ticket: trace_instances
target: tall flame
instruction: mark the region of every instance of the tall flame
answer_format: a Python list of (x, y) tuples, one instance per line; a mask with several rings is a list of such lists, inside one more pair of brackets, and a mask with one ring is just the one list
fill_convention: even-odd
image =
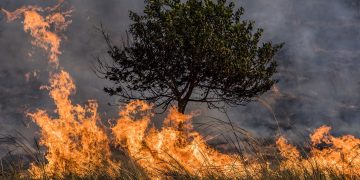
[[(74, 175), (80, 177), (98, 177), (106, 175), (112, 177), (116, 177), (119, 173), (119, 163), (115, 163), (111, 158), (111, 154), (108, 137), (104, 130), (98, 126), (99, 121), (99, 117), (97, 113), (97, 104), (94, 100), (89, 101), (87, 105), (83, 107), (79, 105), (73, 105), (69, 97), (75, 90), (75, 85), (69, 74), (61, 69), (61, 71), (50, 75), (50, 86), (42, 88), (50, 89), (50, 96), (54, 100), (57, 110), (58, 118), (51, 118), (44, 110), (38, 110), (37, 112), (28, 114), (38, 125), (41, 129), (41, 135), (40, 144), (44, 145), (47, 149), (46, 158), (47, 162), (45, 165), (39, 164), (32, 164), (29, 170), (31, 177), (37, 179), (50, 177), (53, 178), (64, 178), (67, 176)], [(58, 56), (61, 54), (60, 47), (61, 37), (57, 34), (67, 28), (71, 21), (67, 19), (72, 11), (60, 12), (53, 12), (61, 7), (63, 0), (60, 0), (56, 6), (47, 8), (43, 8), (35, 6), (29, 6), (23, 7), (12, 12), (2, 9), (7, 17), (8, 21), (13, 21), (24, 16), (24, 31), (29, 33), (34, 39), (31, 43), (49, 52), (49, 60), (57, 70), (59, 66)], [(45, 16), (40, 14), (45, 12), (50, 14)]]
[(75, 90), (75, 86), (69, 74), (62, 70), (59, 74), (54, 74), (50, 80), (51, 86), (47, 87), (50, 91), (50, 95), (54, 100), (57, 107), (58, 118), (51, 118), (45, 111), (41, 110), (28, 115), (41, 127), (41, 139), (40, 143), (47, 148), (46, 158), (48, 162), (45, 167), (33, 164), (30, 170), (32, 177), (37, 179), (45, 176), (63, 178), (67, 175), (75, 175), (81, 177), (85, 177), (90, 175), (95, 176), (101, 176), (105, 174), (115, 178), (119, 174), (119, 164), (111, 160), (111, 152), (109, 146), (109, 141), (105, 132), (97, 125), (99, 118), (97, 112), (97, 102), (91, 101), (84, 107), (72, 104), (69, 95)]
[(159, 177), (173, 172), (177, 172), (200, 176), (204, 176), (212, 174), (225, 175), (229, 177), (242, 177), (249, 173), (255, 177), (260, 168), (258, 164), (254, 163), (250, 163), (245, 166), (243, 162), (237, 156), (223, 154), (209, 147), (201, 135), (193, 130), (191, 124), (190, 120), (192, 116), (179, 113), (175, 107), (171, 108), (162, 128), (160, 131), (153, 128), (149, 128), (150, 119), (152, 115), (149, 111), (151, 106), (141, 101), (133, 101), (126, 106), (120, 113), (121, 117), (112, 129), (116, 139), (116, 143), (128, 151), (129, 155), (136, 160), (139, 165), (152, 177)]
[(314, 131), (313, 135), (310, 135), (311, 143), (310, 152), (308, 158), (302, 158), (299, 151), (293, 146), (287, 143), (283, 137), (280, 137), (277, 142), (278, 148), (281, 154), (285, 159), (281, 164), (283, 169), (292, 171), (296, 173), (304, 173), (304, 171), (311, 172), (315, 170), (320, 170), (323, 172), (334, 173), (338, 175), (342, 175), (343, 174), (350, 178), (355, 178), (360, 176), (360, 139), (356, 138), (351, 135), (346, 135), (338, 138), (331, 135), (330, 132), (331, 128), (327, 126), (322, 126)]
[[(62, 13), (56, 12), (52, 12), (59, 8), (62, 1), (59, 1), (59, 4), (52, 8), (43, 8), (36, 6), (26, 6), (11, 12), (1, 8), (1, 11), (4, 12), (9, 22), (13, 21), (23, 16), (24, 20), (23, 22), (24, 26), (24, 31), (29, 33), (33, 37), (32, 44), (41, 48), (49, 52), (49, 57), (50, 63), (54, 64), (57, 67), (59, 64), (58, 60), (58, 56), (61, 54), (60, 47), (61, 38), (56, 33), (66, 29), (71, 22), (71, 20), (67, 20), (68, 17), (70, 17), (71, 10)], [(39, 13), (44, 12), (49, 12), (50, 14), (44, 17)], [(52, 33), (51, 29), (55, 29)]]

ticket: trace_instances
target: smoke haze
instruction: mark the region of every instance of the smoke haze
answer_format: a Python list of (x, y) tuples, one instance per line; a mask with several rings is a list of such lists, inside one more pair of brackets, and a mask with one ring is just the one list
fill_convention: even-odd
[[(245, 11), (244, 19), (254, 20), (257, 26), (265, 29), (264, 39), (276, 43), (285, 42), (285, 47), (278, 56), (279, 72), (276, 76), (279, 80), (278, 91), (270, 92), (263, 96), (262, 100), (272, 107), (276, 120), (270, 111), (262, 103), (254, 102), (245, 107), (236, 107), (229, 110), (230, 118), (241, 126), (254, 132), (260, 136), (275, 135), (279, 125), (283, 133), (312, 130), (324, 124), (333, 126), (335, 134), (348, 133), (360, 136), (360, 100), (359, 91), (360, 63), (359, 59), (360, 53), (359, 41), (360, 37), (358, 11), (357, 1), (346, 0), (305, 0), (301, 1), (291, 0), (244, 0), (234, 2), (244, 7)], [(62, 41), (60, 63), (73, 77), (77, 86), (77, 92), (73, 99), (77, 103), (84, 103), (89, 99), (96, 99), (99, 103), (100, 111), (105, 120), (116, 114), (118, 108), (107, 104), (116, 102), (106, 94), (101, 89), (109, 83), (97, 77), (91, 69), (98, 56), (106, 57), (106, 46), (101, 34), (96, 28), (102, 23), (115, 42), (119, 44), (130, 22), (128, 16), (129, 10), (141, 13), (145, 2), (141, 0), (66, 0), (65, 6), (75, 8), (72, 17), (72, 22), (65, 34), (66, 38)], [(38, 90), (41, 85), (48, 84), (47, 57), (43, 51), (33, 47), (30, 42), (31, 37), (25, 33), (19, 21), (7, 23), (4, 14), (0, 14), (0, 55), (1, 60), (0, 73), (0, 134), (13, 134), (15, 130), (22, 132), (27, 137), (33, 137), (36, 127), (24, 114), (28, 111), (33, 111), (37, 108), (45, 108), (51, 110), (54, 106), (46, 91)], [(0, 0), (0, 7), (12, 11), (24, 5), (34, 5), (47, 6), (57, 3), (53, 1), (28, 0)], [(221, 113), (214, 111), (208, 111), (204, 112), (213, 116), (224, 117)]]

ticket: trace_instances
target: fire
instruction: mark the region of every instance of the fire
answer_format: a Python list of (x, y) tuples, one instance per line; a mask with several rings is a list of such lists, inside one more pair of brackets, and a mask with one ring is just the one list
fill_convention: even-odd
[(335, 173), (339, 175), (343, 174), (351, 178), (360, 177), (360, 139), (356, 138), (351, 135), (347, 135), (340, 137), (335, 137), (330, 134), (331, 127), (326, 126), (322, 126), (314, 131), (313, 135), (310, 135), (311, 143), (310, 151), (308, 157), (309, 158), (302, 158), (299, 151), (293, 146), (287, 143), (283, 137), (278, 138), (277, 145), (281, 155), (286, 159), (281, 163), (281, 167), (285, 170), (289, 170), (298, 173), (313, 172), (315, 169), (330, 173)]
[[(43, 8), (36, 6), (26, 6), (16, 10), (14, 12), (10, 12), (4, 9), (0, 11), (4, 12), (9, 22), (13, 21), (23, 16), (24, 18), (23, 25), (24, 23), (24, 31), (29, 33), (33, 37), (32, 44), (41, 48), (49, 52), (50, 63), (54, 64), (57, 67), (59, 64), (58, 60), (58, 56), (61, 54), (60, 47), (61, 38), (59, 36), (56, 32), (59, 32), (65, 29), (72, 22), (66, 18), (70, 17), (71, 10), (66, 12), (61, 13), (57, 12), (52, 12), (59, 8), (62, 1), (59, 1), (59, 4), (52, 8)], [(51, 14), (44, 17), (40, 14), (45, 11)], [(55, 32), (52, 32), (51, 29), (54, 29)]]
[[(264, 178), (262, 172), (264, 168), (272, 174), (276, 173), (269, 167), (269, 163), (262, 164), (256, 161), (257, 157), (240, 157), (243, 155), (225, 154), (210, 147), (199, 133), (193, 130), (191, 120), (194, 114), (185, 115), (178, 112), (175, 107), (171, 108), (160, 130), (150, 126), (153, 115), (151, 105), (141, 101), (132, 101), (123, 109), (119, 113), (120, 117), (111, 130), (114, 137), (114, 142), (110, 141), (110, 136), (100, 125), (100, 118), (97, 112), (98, 104), (93, 100), (88, 101), (88, 104), (84, 106), (73, 104), (69, 97), (75, 92), (76, 87), (70, 74), (60, 68), (59, 61), (61, 37), (59, 33), (65, 30), (71, 22), (69, 18), (72, 11), (58, 12), (64, 0), (59, 0), (57, 6), (46, 8), (31, 6), (23, 7), (12, 12), (2, 9), (9, 22), (23, 17), (24, 31), (28, 33), (33, 37), (32, 44), (43, 49), (49, 53), (49, 60), (55, 69), (50, 75), (50, 86), (44, 86), (43, 89), (47, 89), (56, 106), (55, 115), (50, 115), (43, 109), (27, 115), (40, 127), (40, 144), (46, 147), (46, 162), (38, 164), (34, 162), (29, 169), (31, 178), (38, 179), (63, 179), (73, 175), (82, 178), (99, 178), (106, 176), (113, 178), (119, 178), (121, 163), (113, 160), (110, 147), (113, 143), (126, 152), (152, 178), (163, 178), (174, 173), (178, 173), (202, 177), (209, 175), (217, 175), (232, 178), (248, 178), (257, 179)], [(344, 174), (350, 178), (360, 176), (360, 140), (350, 135), (339, 137), (333, 137), (330, 133), (331, 127), (323, 126), (316, 130), (311, 136), (311, 145), (308, 157), (304, 158), (298, 149), (287, 142), (285, 138), (280, 137), (276, 143), (281, 155), (284, 159), (280, 163), (280, 169), (290, 171), (299, 175), (316, 170)], [(273, 90), (275, 94), (281, 94), (275, 85)], [(27, 81), (31, 74), (25, 74)]]
[(179, 113), (173, 106), (165, 120), (161, 131), (154, 128), (149, 128), (150, 121), (152, 116), (151, 110), (151, 106), (141, 101), (133, 101), (126, 106), (120, 113), (120, 118), (117, 123), (112, 129), (114, 135), (116, 139), (116, 143), (127, 151), (132, 158), (152, 177), (158, 177), (176, 172), (200, 176), (204, 176), (212, 174), (225, 175), (228, 177), (243, 177), (250, 174), (255, 177), (260, 168), (258, 164), (248, 162), (245, 167), (244, 162), (240, 161), (239, 156), (223, 154), (209, 147), (206, 142), (200, 134), (192, 130), (191, 121), (192, 115), (186, 115)]
[(51, 86), (47, 87), (50, 91), (50, 95), (54, 100), (57, 107), (58, 118), (51, 118), (43, 109), (28, 115), (41, 127), (41, 139), (40, 143), (47, 148), (46, 158), (48, 162), (44, 167), (33, 164), (29, 171), (32, 177), (38, 179), (44, 176), (63, 178), (67, 175), (76, 175), (80, 177), (85, 177), (90, 175), (95, 176), (102, 176), (105, 174), (115, 178), (119, 172), (119, 164), (111, 160), (111, 152), (109, 146), (109, 140), (107, 134), (98, 125), (99, 117), (97, 113), (97, 102), (91, 101), (84, 107), (77, 105), (73, 105), (69, 98), (70, 94), (74, 92), (75, 86), (71, 78), (68, 73), (61, 71), (60, 73), (54, 74), (50, 80)]
[[(70, 75), (62, 70), (59, 72), (50, 74), (50, 86), (42, 87), (50, 91), (50, 96), (54, 101), (57, 108), (55, 112), (58, 114), (58, 117), (52, 117), (42, 110), (27, 115), (39, 126), (41, 135), (40, 144), (46, 147), (47, 151), (45, 157), (48, 163), (44, 164), (32, 164), (29, 170), (31, 177), (35, 179), (60, 178), (62, 179), (68, 176), (76, 176), (85, 178), (89, 176), (94, 177), (101, 177), (105, 175), (114, 178), (119, 175), (120, 163), (115, 162), (111, 159), (110, 142), (108, 137), (104, 130), (99, 127), (99, 117), (97, 113), (97, 103), (91, 99), (86, 106), (73, 105), (69, 97), (74, 92), (76, 88)], [(59, 66), (58, 57), (61, 53), (60, 48), (61, 37), (57, 34), (67, 28), (71, 21), (66, 19), (70, 16), (71, 10), (61, 13), (53, 11), (58, 9), (63, 1), (60, 1), (56, 6), (48, 8), (42, 8), (35, 6), (29, 6), (23, 7), (12, 12), (2, 9), (7, 17), (8, 21), (13, 21), (23, 16), (24, 18), (24, 31), (29, 33), (34, 39), (31, 43), (49, 52), (49, 60), (54, 66), (58, 72)], [(40, 14), (44, 12), (51, 13), (46, 16)]]

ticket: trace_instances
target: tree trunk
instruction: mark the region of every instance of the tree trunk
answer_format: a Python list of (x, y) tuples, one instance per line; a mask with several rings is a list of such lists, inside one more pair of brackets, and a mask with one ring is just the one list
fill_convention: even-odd
[(187, 102), (183, 101), (178, 101), (178, 112), (184, 114), (185, 113), (186, 105), (187, 107)]

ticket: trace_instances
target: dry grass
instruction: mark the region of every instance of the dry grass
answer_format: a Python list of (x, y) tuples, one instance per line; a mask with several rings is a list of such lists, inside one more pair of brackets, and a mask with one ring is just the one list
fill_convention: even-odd
[[(350, 177), (332, 172), (331, 169), (326, 171), (322, 170), (318, 170), (314, 163), (314, 169), (310, 172), (305, 169), (303, 174), (300, 174), (289, 171), (283, 171), (277, 166), (272, 167), (271, 171), (267, 168), (263, 168), (259, 179), (269, 180), (316, 180), (337, 179), (341, 180), (350, 179), (360, 179), (360, 177)], [(117, 179), (131, 180), (140, 179), (150, 179), (147, 175), (133, 160), (129, 158), (123, 153), (119, 153), (116, 158), (121, 160), (122, 164), (121, 173)], [(8, 162), (4, 163), (7, 167), (2, 169), (0, 175), (0, 179), (29, 179), (28, 173), (26, 169), (24, 162), (16, 161), (15, 157), (13, 162)], [(188, 174), (185, 172), (174, 172), (170, 173), (163, 174), (163, 178), (168, 179), (201, 180), (199, 179), (230, 179), (223, 175), (214, 173), (209, 175), (205, 177), (199, 177)], [(77, 177), (71, 174), (66, 175), (66, 179), (111, 179), (109, 176), (105, 175), (102, 176), (89, 174), (87, 177)], [(258, 179), (257, 177), (246, 176), (248, 177), (238, 177), (235, 179)], [(52, 179), (51, 177), (47, 177), (44, 173), (44, 179)], [(265, 163), (263, 167), (266, 167)]]
[[(179, 171), (163, 173), (162, 179), (172, 179), (195, 180), (206, 179), (204, 180), (221, 179), (230, 179), (249, 180), (253, 179), (268, 180), (325, 180), (329, 179), (350, 180), (360, 179), (360, 177), (350, 177), (344, 174), (334, 173), (332, 169), (322, 169), (318, 167), (316, 162), (312, 162), (313, 169), (304, 168), (302, 173), (295, 172), (287, 170), (282, 170), (279, 165), (282, 160), (282, 158), (273, 144), (252, 137), (250, 133), (243, 129), (235, 126), (229, 119), (225, 121), (211, 117), (206, 124), (194, 123), (198, 129), (218, 129), (214, 132), (218, 135), (213, 136), (226, 142), (227, 146), (232, 147), (232, 152), (238, 154), (240, 159), (246, 155), (250, 155), (260, 163), (262, 168), (258, 175), (255, 177), (251, 175), (244, 177), (229, 178), (215, 170), (206, 176), (200, 177), (193, 175), (181, 170), (186, 168), (178, 167)], [(40, 147), (36, 145), (35, 148), (29, 147), (28, 143), (24, 143), (24, 140), (15, 140), (13, 146), (22, 149), (23, 155), (19, 155), (8, 153), (7, 158), (0, 160), (0, 179), (30, 179), (28, 171), (29, 163), (35, 163), (40, 165), (47, 163)], [(114, 147), (112, 149), (113, 159), (121, 163), (120, 175), (116, 179), (132, 180), (139, 179), (150, 179), (145, 171), (132, 159), (128, 156), (126, 152)], [(91, 174), (81, 178), (71, 174), (67, 174), (64, 178), (77, 180), (78, 179), (111, 179), (111, 177), (106, 175)], [(54, 179), (54, 177), (49, 177), (45, 173), (42, 179)], [(227, 134), (222, 134), (218, 132), (227, 132)], [(304, 151), (304, 156), (306, 156), (306, 151)], [(206, 134), (203, 138), (207, 138)], [(271, 162), (270, 167), (268, 162)], [(178, 164), (172, 166), (179, 166)]]

